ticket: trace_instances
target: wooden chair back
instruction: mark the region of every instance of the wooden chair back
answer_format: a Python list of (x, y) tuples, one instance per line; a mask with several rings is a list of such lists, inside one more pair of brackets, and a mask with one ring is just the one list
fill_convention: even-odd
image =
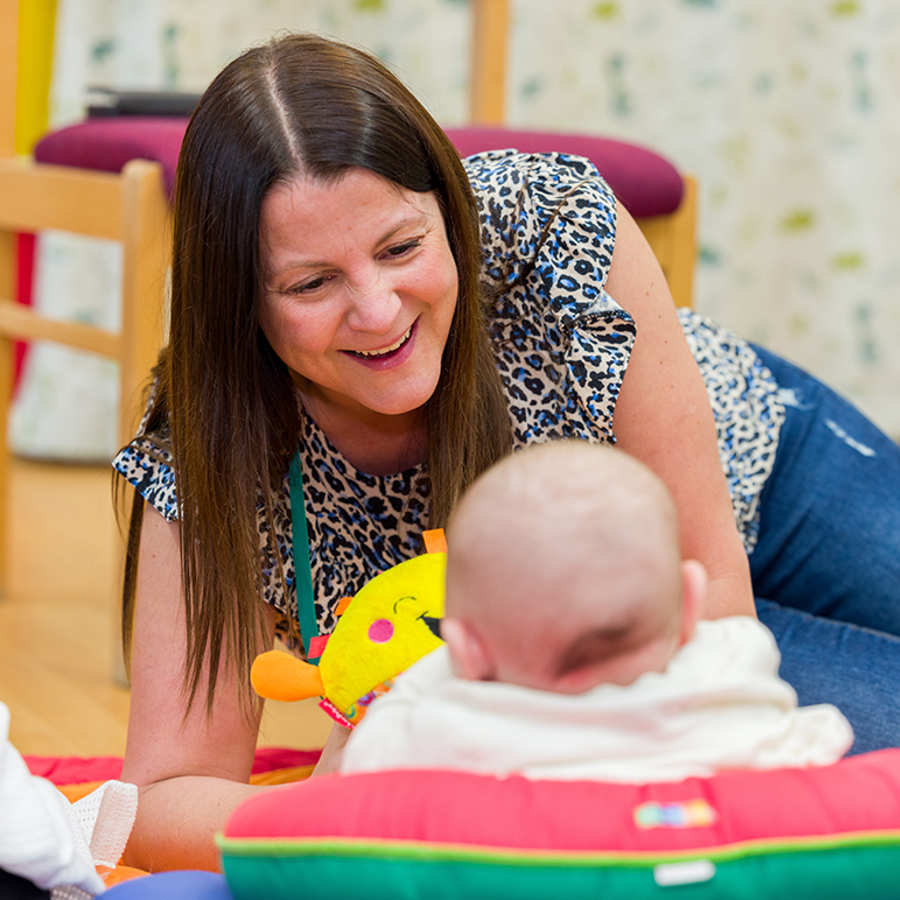
[[(162, 166), (143, 160), (133, 160), (118, 174), (42, 164), (15, 155), (16, 64), (19, 0), (0, 0), (0, 593), (4, 589), (7, 567), (7, 512), (9, 455), (7, 429), (13, 386), (15, 341), (50, 340), (113, 358), (119, 363), (120, 398), (119, 435), (123, 444), (133, 436), (140, 392), (163, 342), (163, 314), (170, 239), (169, 202), (163, 186)], [(115, 333), (81, 323), (52, 320), (16, 302), (16, 235), (35, 232), (52, 229), (119, 241), (123, 248), (122, 303), (122, 331)]]

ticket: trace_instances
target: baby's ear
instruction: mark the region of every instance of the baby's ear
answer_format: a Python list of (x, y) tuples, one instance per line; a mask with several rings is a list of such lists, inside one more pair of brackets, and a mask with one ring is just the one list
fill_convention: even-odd
[(483, 641), (471, 624), (461, 619), (453, 618), (442, 618), (440, 625), (441, 636), (446, 643), (450, 654), (454, 673), (457, 677), (474, 681), (488, 681), (495, 679), (495, 665)]
[(682, 581), (682, 620), (680, 644), (685, 644), (693, 637), (700, 612), (705, 603), (708, 585), (708, 577), (706, 569), (698, 560), (684, 560), (681, 565)]

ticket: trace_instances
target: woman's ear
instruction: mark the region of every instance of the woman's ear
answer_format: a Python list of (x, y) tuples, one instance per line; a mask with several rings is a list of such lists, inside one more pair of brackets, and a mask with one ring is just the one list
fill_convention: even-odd
[(693, 637), (700, 612), (705, 603), (708, 585), (708, 575), (705, 568), (699, 561), (691, 559), (683, 561), (681, 565), (682, 583), (682, 620), (680, 645), (684, 645)]
[(483, 641), (471, 624), (461, 619), (453, 618), (442, 618), (440, 625), (441, 636), (448, 646), (454, 673), (457, 677), (474, 681), (492, 681), (495, 676), (495, 665)]

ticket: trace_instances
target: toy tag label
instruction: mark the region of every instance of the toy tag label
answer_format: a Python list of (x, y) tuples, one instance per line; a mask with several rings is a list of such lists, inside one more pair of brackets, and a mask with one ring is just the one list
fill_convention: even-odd
[(635, 807), (633, 815), (635, 825), (642, 830), (657, 828), (673, 828), (678, 829), (708, 827), (717, 821), (718, 815), (714, 808), (704, 799), (696, 799), (687, 801), (667, 803), (649, 802)]

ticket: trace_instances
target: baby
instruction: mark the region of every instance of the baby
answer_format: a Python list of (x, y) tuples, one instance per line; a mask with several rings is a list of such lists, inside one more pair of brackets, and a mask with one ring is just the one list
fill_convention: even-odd
[(464, 497), (449, 526), (445, 613), (440, 630), (446, 644), (403, 673), (390, 693), (378, 700), (349, 740), (341, 766), (344, 771), (396, 768), (452, 768), (544, 778), (645, 782), (709, 775), (726, 768), (794, 766), (834, 763), (852, 745), (852, 730), (833, 706), (798, 708), (793, 689), (777, 677), (779, 654), (770, 632), (749, 616), (698, 622), (706, 591), (706, 572), (698, 561), (681, 561), (676, 508), (664, 484), (645, 466), (619, 450), (575, 440), (534, 446), (507, 458), (480, 477)]
[(8, 739), (10, 716), (8, 708), (0, 701), (0, 898), (7, 900), (14, 898), (48, 897), (52, 900), (86, 900), (104, 892), (105, 885), (97, 869), (113, 869), (121, 856), (135, 818), (137, 806), (137, 786), (109, 780), (73, 805), (50, 781), (32, 775), (23, 758)]

